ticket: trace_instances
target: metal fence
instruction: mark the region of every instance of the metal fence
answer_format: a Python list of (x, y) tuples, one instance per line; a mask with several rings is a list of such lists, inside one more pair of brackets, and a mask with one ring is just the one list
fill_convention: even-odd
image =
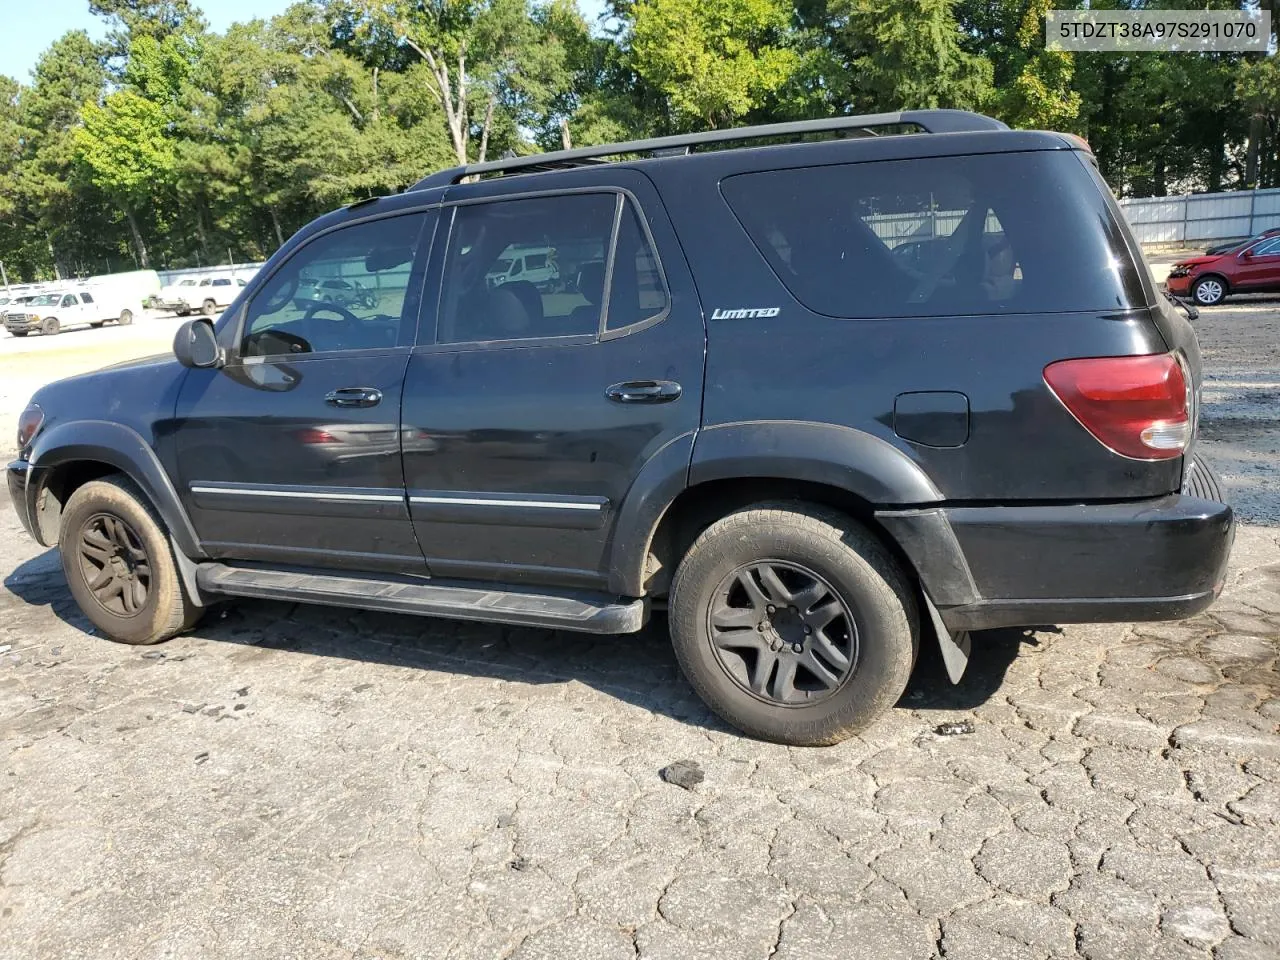
[(1119, 202), (1139, 242), (1144, 246), (1194, 246), (1213, 241), (1250, 237), (1272, 227), (1280, 227), (1280, 188), (1156, 198), (1123, 199)]

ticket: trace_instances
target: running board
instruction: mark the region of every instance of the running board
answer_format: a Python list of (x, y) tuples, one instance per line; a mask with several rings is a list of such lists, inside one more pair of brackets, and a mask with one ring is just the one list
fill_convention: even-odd
[(322, 572), (236, 567), (213, 563), (199, 566), (196, 582), (204, 592), (235, 596), (292, 601), (418, 615), (603, 634), (634, 633), (643, 627), (649, 615), (645, 599), (622, 600), (584, 591), (542, 593), (536, 588), (497, 588), (493, 585), (445, 581), (390, 579)]

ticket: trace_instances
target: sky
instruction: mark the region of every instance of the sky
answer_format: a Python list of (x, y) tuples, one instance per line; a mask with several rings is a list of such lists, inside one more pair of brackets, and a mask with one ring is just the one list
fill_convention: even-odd
[[(0, 0), (0, 70), (18, 80), (28, 83), (30, 71), (40, 55), (56, 39), (70, 30), (85, 29), (95, 38), (102, 38), (107, 31), (104, 22), (90, 13), (88, 0)], [(197, 0), (198, 5), (214, 30), (220, 32), (233, 22), (246, 21), (255, 17), (268, 18), (284, 10), (291, 0)]]

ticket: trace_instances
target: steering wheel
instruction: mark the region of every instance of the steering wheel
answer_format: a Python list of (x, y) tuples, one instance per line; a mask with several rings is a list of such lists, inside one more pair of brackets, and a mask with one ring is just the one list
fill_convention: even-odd
[(308, 332), (314, 335), (312, 339), (325, 345), (317, 344), (316, 349), (341, 349), (355, 341), (358, 330), (362, 323), (361, 319), (336, 302), (315, 302), (307, 308), (302, 319), (304, 323), (309, 323), (317, 314), (326, 312), (336, 314), (339, 318), (331, 322), (330, 330), (334, 333), (333, 340), (329, 336), (329, 331), (319, 324), (308, 327)]

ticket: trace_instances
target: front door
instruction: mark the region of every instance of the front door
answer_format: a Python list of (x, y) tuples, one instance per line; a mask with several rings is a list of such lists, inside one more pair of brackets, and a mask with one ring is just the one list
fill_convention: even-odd
[(1273, 237), (1260, 241), (1247, 250), (1251, 255), (1246, 257), (1241, 253), (1236, 255), (1239, 265), (1234, 286), (1238, 290), (1253, 289), (1280, 289), (1280, 237)]
[[(606, 185), (509, 199), (483, 197), (493, 184), (464, 185), (449, 196), (464, 201), (443, 213), (440, 234), (450, 233), (446, 249), (437, 252), (442, 280), (434, 343), (426, 335), (410, 360), (404, 404), (406, 480), (415, 530), (434, 576), (601, 586), (607, 579), (607, 550), (618, 511), (641, 468), (660, 451), (675, 462), (688, 457), (700, 418), (704, 348), (702, 316), (682, 256), (661, 204), (648, 180), (635, 172), (611, 171)], [(532, 247), (548, 258), (538, 285), (502, 266)], [(603, 175), (582, 173), (577, 182), (602, 183)]]
[[(416, 330), (424, 265), (436, 215), (432, 212), (368, 219), (318, 235), (284, 262), (246, 304), (239, 346), (222, 370), (191, 370), (177, 400), (175, 442), (181, 493), (202, 542), (212, 556), (358, 569), (385, 569), (423, 572), (423, 562), (408, 516), (401, 461), (400, 403), (405, 371)], [(330, 277), (359, 282), (374, 294), (359, 303), (336, 304), (314, 295)]]

